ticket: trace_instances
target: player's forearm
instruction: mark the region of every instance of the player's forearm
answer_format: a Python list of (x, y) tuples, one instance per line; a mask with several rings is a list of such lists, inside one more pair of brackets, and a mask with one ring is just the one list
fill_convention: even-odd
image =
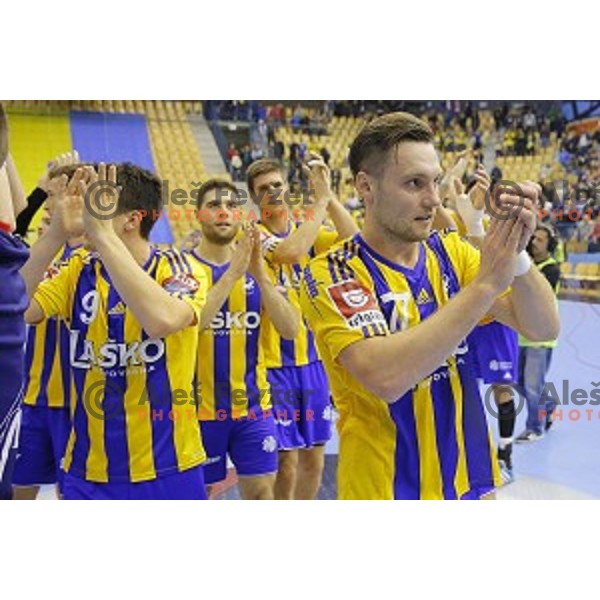
[(30, 224), (38, 210), (41, 208), (47, 198), (47, 194), (42, 188), (36, 187), (26, 200), (27, 204), (26, 208), (16, 217), (16, 228), (15, 232), (21, 236), (25, 237), (28, 231)]
[(15, 165), (11, 155), (9, 153), (6, 163), (6, 165), (12, 200), (15, 218), (25, 209), (27, 205), (26, 196), (19, 176)]
[(277, 246), (273, 254), (273, 261), (280, 264), (291, 264), (299, 262), (302, 258), (307, 255), (310, 249), (314, 244), (326, 214), (326, 208), (320, 204), (311, 208), (312, 212), (312, 218), (306, 220), (294, 231), (281, 242)]
[(15, 225), (15, 218), (7, 170), (5, 165), (0, 168), (0, 222), (5, 223), (13, 230)]
[(341, 203), (333, 196), (327, 207), (329, 215), (334, 224), (340, 240), (351, 237), (359, 231), (359, 229), (351, 215)]
[(101, 239), (94, 240), (95, 245), (102, 262), (109, 274), (112, 282), (125, 303), (135, 316), (149, 336), (153, 338), (163, 338), (192, 324), (195, 319), (193, 309), (183, 301), (173, 297), (139, 266), (122, 241), (115, 234), (104, 235)]
[(240, 278), (233, 275), (228, 269), (221, 278), (208, 292), (206, 302), (201, 312), (200, 327), (201, 331), (210, 327), (212, 321), (224, 304), (231, 293), (236, 281)]
[(300, 326), (300, 312), (285, 299), (269, 279), (265, 278), (258, 281), (261, 292), (262, 301), (265, 311), (279, 334), (282, 338), (290, 340), (295, 338), (298, 334)]
[(31, 248), (29, 259), (22, 268), (20, 272), (25, 282), (27, 291), (29, 298), (32, 298), (40, 283), (41, 283), (48, 268), (66, 241), (66, 239), (51, 225), (47, 232), (39, 238), (37, 242)]
[(512, 285), (512, 292), (510, 298), (514, 314), (519, 326), (519, 332), (526, 336), (530, 341), (547, 341), (557, 339), (560, 331), (560, 320), (555, 295), (549, 283), (534, 265), (525, 274), (515, 278)]
[(350, 346), (340, 354), (340, 361), (363, 385), (388, 402), (394, 402), (437, 369), (447, 359), (490, 309), (498, 293), (492, 286), (474, 280), (437, 312), (415, 327), (384, 337), (374, 337)]

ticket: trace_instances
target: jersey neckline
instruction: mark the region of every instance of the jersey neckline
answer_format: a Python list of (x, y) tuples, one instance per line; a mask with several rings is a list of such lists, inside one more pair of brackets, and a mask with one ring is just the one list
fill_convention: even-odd
[(422, 272), (425, 262), (425, 250), (423, 242), (419, 242), (419, 254), (417, 262), (413, 268), (406, 267), (391, 261), (374, 250), (364, 239), (360, 233), (356, 233), (353, 239), (369, 253), (375, 259), (392, 269), (405, 275), (417, 275)]
[(202, 257), (197, 253), (195, 249), (192, 249), (191, 252), (194, 257), (199, 261), (207, 265), (208, 266), (213, 267), (218, 269), (227, 268), (230, 264), (231, 261), (222, 264), (218, 264), (210, 261)]

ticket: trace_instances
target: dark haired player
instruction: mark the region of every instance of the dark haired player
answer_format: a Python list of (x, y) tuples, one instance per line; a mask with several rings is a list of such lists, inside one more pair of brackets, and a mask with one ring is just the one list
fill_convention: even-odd
[[(265, 357), (271, 389), (283, 400), (275, 406), (280, 462), (275, 491), (278, 499), (314, 499), (320, 486), (324, 464), (325, 443), (331, 438), (333, 413), (326, 374), (316, 349), (311, 331), (302, 319), (298, 335), (292, 340), (283, 339), (273, 327), (268, 328)], [(265, 257), (270, 267), (275, 271), (278, 284), (286, 289), (291, 303), (299, 308), (298, 293), (302, 269), (309, 259), (329, 249), (334, 242), (354, 234), (358, 229), (351, 216), (332, 194), (328, 169), (319, 155), (311, 154), (308, 165), (303, 168), (313, 187), (314, 202), (305, 207), (305, 217), (302, 222), (294, 217), (298, 197), (290, 197), (288, 184), (281, 166), (277, 161), (266, 159), (255, 161), (247, 169), (247, 181), (250, 195), (260, 208), (261, 215), (259, 227)], [(323, 222), (328, 214), (335, 226), (334, 232), (324, 226)]]
[[(201, 308), (205, 303), (206, 281), (203, 272), (183, 260), (177, 251), (160, 251), (151, 247), (147, 238), (161, 203), (161, 183), (153, 174), (129, 164), (108, 167), (101, 163), (97, 174), (92, 167), (82, 165), (70, 179), (63, 174), (49, 231), (33, 246), (30, 258), (22, 271), (32, 301), (25, 317), (34, 325), (54, 315), (67, 321), (70, 333), (70, 354), (75, 390), (73, 424), (64, 460), (63, 495), (65, 499), (200, 499), (206, 498), (201, 464), (205, 458), (198, 425), (192, 389)], [(86, 235), (91, 252), (85, 255), (73, 254), (52, 279), (42, 281), (44, 272), (69, 235)], [(115, 209), (110, 218), (96, 218), (111, 202)], [(113, 195), (95, 186), (100, 180)], [(190, 401), (181, 403), (181, 395), (187, 393)]]
[(200, 392), (199, 414), (203, 441), (208, 457), (204, 468), (206, 484), (213, 484), (225, 479), (227, 456), (231, 458), (237, 472), (241, 496), (245, 499), (273, 499), (275, 478), (278, 464), (276, 430), (273, 412), (277, 410), (278, 398), (272, 399), (267, 380), (264, 353), (264, 340), (267, 324), (284, 339), (293, 340), (299, 332), (300, 313), (275, 286), (263, 258), (258, 231), (252, 226), (241, 235), (243, 219), (236, 187), (227, 181), (212, 179), (203, 184), (198, 193), (201, 236), (199, 244), (186, 258), (197, 261), (206, 274), (209, 289), (206, 304), (201, 315), (197, 371), (197, 382)]

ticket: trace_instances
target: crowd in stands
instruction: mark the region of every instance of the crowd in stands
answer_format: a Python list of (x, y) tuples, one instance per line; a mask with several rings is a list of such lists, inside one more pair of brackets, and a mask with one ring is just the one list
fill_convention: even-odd
[[(343, 165), (332, 164), (330, 142), (335, 138), (332, 122), (338, 118), (359, 119), (362, 123), (388, 111), (405, 110), (418, 112), (434, 131), (436, 144), (448, 168), (457, 158), (457, 153), (471, 152), (470, 166), (486, 162), (486, 155), (493, 158), (493, 164), (487, 163), (493, 181), (514, 177), (505, 161), (538, 161), (533, 178), (539, 181), (544, 191), (544, 207), (562, 239), (588, 245), (592, 252), (600, 246), (600, 229), (597, 224), (600, 204), (596, 191), (600, 183), (600, 129), (577, 132), (568, 127), (558, 102), (502, 103), (483, 110), (473, 101), (424, 102), (355, 100), (314, 102), (294, 105), (280, 103), (238, 102), (215, 103), (209, 110), (220, 117), (254, 122), (256, 134), (251, 142), (240, 145), (230, 144), (226, 155), (229, 172), (235, 181), (243, 181), (247, 167), (252, 161), (262, 157), (273, 157), (286, 165), (289, 183), (294, 190), (304, 189), (307, 183), (301, 166), (308, 152), (318, 152), (332, 170), (332, 186), (337, 195), (342, 191), (344, 204), (358, 217), (362, 202), (351, 193)], [(279, 135), (283, 130), (292, 132), (293, 137)], [(463, 184), (468, 185), (468, 173)]]

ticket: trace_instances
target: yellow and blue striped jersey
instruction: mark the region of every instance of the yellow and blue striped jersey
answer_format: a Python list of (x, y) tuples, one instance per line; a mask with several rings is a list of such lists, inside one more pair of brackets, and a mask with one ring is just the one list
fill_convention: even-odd
[[(198, 414), (201, 421), (247, 417), (250, 411), (255, 413), (271, 408), (270, 396), (265, 367), (263, 346), (261, 339), (264, 330), (260, 288), (254, 278), (248, 274), (236, 282), (229, 296), (211, 323), (210, 327), (200, 332), (196, 370), (196, 387), (199, 392)], [(215, 285), (227, 270), (229, 263), (218, 265), (211, 263), (192, 251), (188, 258), (197, 261), (206, 274), (208, 290)]]
[[(64, 321), (56, 318), (50, 318), (37, 325), (29, 326), (27, 337), (25, 366), (26, 372), (24, 403), (31, 406), (41, 406), (55, 408), (63, 408), (71, 406), (72, 382), (69, 361), (69, 333)], [(45, 279), (51, 279), (58, 271), (58, 266), (69, 258), (74, 251), (85, 252), (65, 245), (45, 274)]]
[[(474, 278), (479, 268), (479, 252), (453, 231), (433, 232), (426, 242), (420, 243), (418, 263), (411, 269), (392, 263), (370, 248), (360, 234), (336, 245), (328, 252), (311, 261), (305, 270), (301, 293), (302, 309), (315, 335), (318, 348), (328, 374), (334, 400), (339, 411), (340, 451), (338, 473), (338, 496), (345, 499), (423, 499), (476, 497), (491, 490), (500, 483), (498, 467), (477, 383), (473, 371), (471, 350), (464, 340), (443, 365), (395, 402), (390, 405), (359, 383), (338, 361), (339, 353), (352, 343), (375, 336), (384, 336), (416, 326), (440, 308)], [(411, 361), (411, 356), (399, 356), (398, 360)]]
[[(59, 270), (56, 276), (42, 283), (34, 296), (47, 317), (58, 316), (68, 322), (70, 338), (70, 361), (75, 387), (72, 428), (64, 459), (64, 469), (73, 475), (97, 482), (133, 482), (150, 480), (167, 473), (186, 470), (202, 463), (206, 457), (200, 436), (193, 385), (198, 339), (197, 324), (162, 339), (149, 338), (132, 312), (123, 302), (96, 253), (81, 255), (75, 253)], [(200, 311), (205, 302), (206, 280), (204, 273), (176, 251), (153, 249), (143, 269), (165, 290), (189, 304), (199, 320)]]
[[(288, 299), (291, 304), (300, 310), (298, 294), (303, 269), (310, 259), (328, 250), (337, 239), (337, 233), (323, 226), (320, 230), (316, 240), (308, 255), (299, 263), (291, 264), (278, 264), (274, 262), (273, 255), (276, 247), (300, 225), (290, 220), (288, 230), (284, 236), (272, 232), (262, 223), (257, 224), (260, 234), (265, 259), (275, 274), (275, 283), (286, 290)], [(281, 337), (269, 319), (265, 319), (265, 332), (264, 336), (265, 344), (265, 359), (267, 368), (278, 368), (290, 366), (302, 366), (319, 360), (312, 332), (307, 326), (304, 320), (301, 320), (299, 332), (294, 340), (286, 340)]]

